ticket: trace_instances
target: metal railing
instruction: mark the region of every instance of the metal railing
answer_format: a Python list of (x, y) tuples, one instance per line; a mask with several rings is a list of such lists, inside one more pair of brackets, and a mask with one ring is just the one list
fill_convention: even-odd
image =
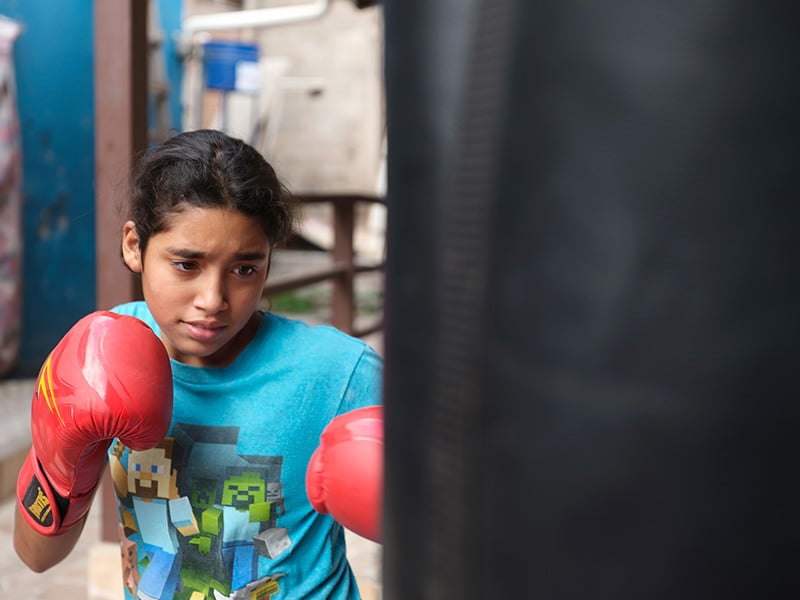
[(333, 245), (330, 252), (333, 263), (324, 267), (311, 268), (301, 272), (268, 279), (263, 295), (268, 298), (279, 294), (326, 281), (331, 281), (333, 285), (331, 303), (331, 325), (346, 333), (360, 338), (380, 330), (383, 326), (382, 318), (378, 317), (371, 323), (357, 327), (356, 323), (355, 292), (357, 274), (384, 270), (384, 261), (367, 265), (360, 265), (355, 262), (354, 236), (355, 230), (355, 208), (358, 203), (384, 203), (381, 197), (352, 194), (340, 194), (334, 195), (324, 194), (300, 195), (299, 200), (304, 204), (331, 203), (333, 210), (332, 222), (333, 236)]

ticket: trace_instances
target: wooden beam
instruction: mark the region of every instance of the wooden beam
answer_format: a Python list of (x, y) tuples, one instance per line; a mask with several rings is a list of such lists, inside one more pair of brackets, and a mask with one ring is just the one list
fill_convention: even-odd
[(334, 263), (348, 265), (344, 271), (333, 278), (332, 307), (332, 325), (348, 334), (352, 334), (353, 330), (355, 310), (354, 301), (354, 239), (353, 241), (355, 218), (354, 202), (335, 202), (334, 207), (334, 217), (333, 221), (334, 237), (334, 245), (331, 253)]
[[(139, 0), (94, 0), (95, 172), (96, 304), (99, 309), (107, 309), (140, 296), (137, 280), (123, 265), (120, 254), (122, 222), (118, 211), (127, 195), (128, 179), (137, 157), (147, 149), (147, 2)], [(110, 479), (106, 473), (101, 490), (101, 539), (111, 541), (118, 539), (115, 503)]]
[(96, 303), (98, 308), (107, 309), (140, 296), (137, 281), (125, 268), (120, 257), (121, 208), (127, 195), (128, 178), (137, 158), (147, 149), (147, 99), (148, 89), (147, 2), (139, 0), (94, 0), (95, 159)]

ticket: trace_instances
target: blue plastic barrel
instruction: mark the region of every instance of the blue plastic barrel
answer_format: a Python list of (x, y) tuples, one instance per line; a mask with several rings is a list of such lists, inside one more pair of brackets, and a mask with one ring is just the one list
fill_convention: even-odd
[(206, 88), (227, 91), (236, 91), (236, 65), (241, 62), (259, 62), (259, 49), (257, 44), (234, 41), (225, 41), (215, 40), (203, 44), (204, 83)]

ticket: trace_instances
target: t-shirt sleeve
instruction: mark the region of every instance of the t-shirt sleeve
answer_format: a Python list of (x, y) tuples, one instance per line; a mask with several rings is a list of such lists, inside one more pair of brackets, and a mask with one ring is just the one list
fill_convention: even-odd
[(339, 415), (362, 407), (382, 404), (383, 378), (383, 359), (370, 347), (366, 345), (364, 351), (359, 358), (354, 368), (349, 381), (340, 407)]

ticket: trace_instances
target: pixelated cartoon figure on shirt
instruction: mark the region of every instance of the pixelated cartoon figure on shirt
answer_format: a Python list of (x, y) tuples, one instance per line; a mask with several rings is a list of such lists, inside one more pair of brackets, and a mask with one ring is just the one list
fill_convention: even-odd
[(137, 544), (132, 540), (128, 538), (124, 527), (120, 524), (119, 528), (120, 550), (122, 561), (122, 570), (123, 582), (128, 593), (134, 596), (140, 580), (140, 574), (138, 569), (137, 548)]
[(292, 545), (287, 530), (278, 526), (278, 518), (285, 512), (281, 481), (282, 457), (239, 455), (237, 448), (238, 428), (175, 424), (174, 433), (186, 450), (184, 464), (180, 470), (178, 484), (181, 491), (189, 496), (199, 530), (199, 534), (181, 541), (184, 550), (181, 577), (183, 591), (180, 597), (217, 600), (221, 598), (241, 598), (267, 600), (280, 590), (279, 582), (282, 573), (258, 574), (266, 569), (259, 567), (263, 559), (274, 559)]
[[(143, 451), (135, 451), (123, 448), (120, 452), (116, 447), (110, 458), (112, 477), (120, 500), (120, 521), (126, 524), (123, 545), (129, 549), (135, 544), (137, 561), (141, 574), (137, 586), (135, 577), (127, 576), (126, 586), (132, 597), (144, 600), (173, 598), (178, 587), (181, 563), (179, 537), (191, 536), (198, 533), (199, 529), (188, 497), (179, 495), (177, 484), (177, 472), (173, 464), (175, 446), (173, 438), (167, 438), (155, 448)], [(135, 597), (132, 589), (135, 585)]]

